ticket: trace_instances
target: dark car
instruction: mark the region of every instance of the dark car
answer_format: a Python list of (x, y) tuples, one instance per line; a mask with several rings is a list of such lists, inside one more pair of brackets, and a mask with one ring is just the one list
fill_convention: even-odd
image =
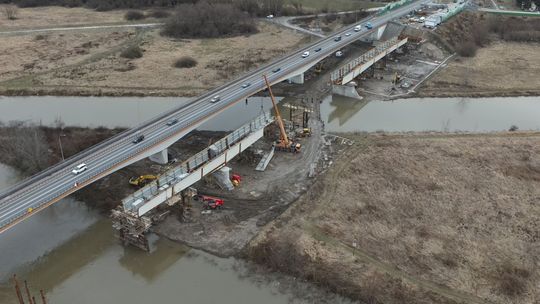
[(142, 142), (144, 139), (145, 138), (144, 135), (139, 135), (131, 142), (135, 144)]
[(314, 52), (318, 52), (322, 50), (322, 48), (318, 47), (320, 48), (316, 48), (314, 51)]
[(173, 120), (169, 120), (166, 124), (167, 126), (171, 126), (177, 123), (178, 121), (178, 119), (171, 119)]
[(341, 36), (336, 36), (334, 39), (334, 41), (340, 41), (341, 40)]
[(279, 72), (281, 69), (280, 67), (273, 69), (272, 72), (275, 73)]

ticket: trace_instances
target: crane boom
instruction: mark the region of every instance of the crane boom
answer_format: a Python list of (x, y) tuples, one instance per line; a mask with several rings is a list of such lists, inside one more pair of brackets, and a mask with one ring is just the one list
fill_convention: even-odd
[(281, 117), (278, 107), (271, 89), (271, 87), (266, 76), (267, 75), (263, 75), (267, 88), (268, 88), (271, 99), (274, 109), (276, 113), (276, 119), (278, 123), (280, 130), (281, 135), (281, 139), (285, 146), (289, 146), (290, 144), (288, 137), (285, 130), (284, 124)]

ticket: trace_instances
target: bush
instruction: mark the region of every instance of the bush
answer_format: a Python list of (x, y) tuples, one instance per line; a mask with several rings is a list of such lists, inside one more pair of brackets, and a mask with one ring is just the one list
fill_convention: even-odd
[(499, 270), (498, 278), (499, 280), (499, 285), (500, 291), (504, 294), (508, 296), (517, 296), (522, 294), (526, 292), (527, 281), (530, 277), (530, 273), (528, 270), (517, 267), (513, 265), (509, 262), (506, 262)]
[(180, 58), (174, 63), (174, 67), (179, 68), (191, 68), (196, 66), (198, 62), (193, 58), (188, 56), (185, 56)]
[(212, 4), (206, 1), (202, 1), (195, 4), (185, 4), (179, 5), (175, 15), (168, 20), (165, 25), (162, 34), (168, 36), (178, 38), (212, 38), (226, 36), (255, 33), (257, 29), (252, 17), (248, 14), (241, 11), (236, 7), (230, 4), (220, 3)]
[(141, 58), (143, 56), (143, 52), (141, 48), (139, 46), (135, 45), (133, 46), (131, 46), (125, 50), (120, 54), (121, 57), (131, 59)]
[(131, 11), (126, 12), (125, 16), (124, 16), (126, 20), (141, 20), (145, 18), (145, 15), (142, 13), (138, 11), (133, 10), (129, 10)]
[(170, 15), (170, 13), (164, 10), (155, 10), (157, 11), (153, 11), (148, 15), (151, 17), (160, 19), (163, 18), (168, 18)]
[(465, 57), (475, 57), (478, 46), (472, 41), (469, 40), (464, 42), (456, 47), (456, 51), (460, 56)]
[(17, 7), (9, 5), (3, 8), (3, 12), (7, 20), (13, 20), (17, 19)]

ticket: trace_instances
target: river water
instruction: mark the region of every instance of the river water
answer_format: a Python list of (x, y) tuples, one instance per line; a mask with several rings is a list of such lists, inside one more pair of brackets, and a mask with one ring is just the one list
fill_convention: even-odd
[[(0, 235), (0, 304), (17, 303), (9, 277), (13, 272), (30, 281), (34, 294), (40, 288), (46, 290), (49, 303), (57, 304), (88, 303), (194, 303), (276, 303), (313, 302), (277, 288), (276, 282), (245, 276), (246, 263), (232, 258), (223, 259), (162, 239), (154, 240), (150, 254), (128, 247), (121, 246), (113, 235), (110, 221), (87, 207), (83, 203), (67, 198), (57, 203), (6, 232)], [(321, 115), (329, 131), (444, 131), (490, 131), (507, 130), (512, 124), (522, 129), (540, 129), (540, 97), (467, 99), (450, 98), (429, 100), (413, 99), (390, 102), (360, 102), (334, 96), (324, 100), (321, 105)], [(12, 98), (0, 98), (0, 121), (5, 123), (11, 120), (24, 120), (54, 126), (55, 120), (60, 119), (68, 126), (98, 127), (128, 127), (189, 100), (180, 98), (139, 98), (44, 97)], [(270, 108), (271, 104), (267, 99), (256, 97), (236, 105), (202, 128), (213, 130), (234, 129), (259, 113)], [(0, 163), (0, 191), (20, 179), (16, 171)], [(335, 296), (330, 303), (345, 303), (344, 299)]]
[[(102, 126), (110, 128), (121, 127), (132, 127), (161, 113), (189, 102), (190, 98), (173, 97), (72, 97), (35, 96), (31, 97), (0, 97), (0, 122), (7, 123), (11, 121), (24, 121), (47, 126), (54, 126), (58, 120), (68, 126), (88, 127), (93, 128)], [(272, 106), (269, 98), (259, 97), (250, 97), (247, 102), (240, 102), (227, 109), (216, 118), (203, 124), (199, 129), (216, 131), (236, 129), (254, 117), (258, 116), (263, 111), (268, 111)]]
[(368, 103), (334, 95), (326, 98), (321, 105), (321, 115), (325, 123), (326, 130), (332, 132), (345, 132), (364, 131), (368, 132), (381, 131), (399, 132), (420, 131), (441, 131), (445, 132), (464, 131), (472, 132), (499, 131), (508, 130), (513, 124), (521, 130), (540, 130), (540, 97), (446, 98), (417, 98), (389, 101), (373, 101)]
[[(368, 103), (334, 95), (324, 99), (321, 105), (321, 115), (329, 132), (374, 131), (466, 131), (472, 132), (508, 130), (513, 124), (523, 130), (540, 130), (540, 97), (449, 98), (424, 98), (400, 99), (393, 101), (373, 101)], [(188, 102), (190, 98), (164, 97), (60, 97), (43, 96), (39, 97), (0, 97), (0, 122), (7, 123), (14, 120), (27, 121), (39, 124), (54, 126), (56, 120), (60, 120), (68, 126), (95, 127), (101, 126), (110, 127), (131, 127), (160, 113)], [(251, 97), (248, 103), (240, 102), (226, 110), (215, 119), (202, 125), (199, 129), (208, 130), (230, 130), (235, 129), (259, 114), (272, 108), (268, 97)], [(286, 103), (289, 99), (285, 99), (282, 103)]]

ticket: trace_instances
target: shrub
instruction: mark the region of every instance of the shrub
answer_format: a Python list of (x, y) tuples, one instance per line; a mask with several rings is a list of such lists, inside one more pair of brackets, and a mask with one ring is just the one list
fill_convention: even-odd
[(196, 66), (198, 62), (193, 58), (188, 56), (184, 56), (176, 60), (175, 64), (174, 62), (174, 67), (179, 68), (191, 68)]
[(17, 7), (9, 5), (3, 8), (3, 12), (7, 20), (13, 20), (17, 19)]
[(143, 52), (141, 48), (139, 46), (135, 45), (133, 46), (131, 46), (125, 50), (120, 54), (121, 57), (131, 59), (141, 58), (143, 56)]
[(145, 15), (139, 11), (131, 10), (127, 12), (126, 12), (125, 16), (124, 16), (126, 20), (141, 20), (145, 18)]
[(465, 57), (475, 57), (478, 46), (472, 41), (469, 40), (464, 42), (456, 47), (456, 51), (460, 56)]
[(167, 21), (162, 32), (163, 35), (179, 38), (212, 38), (216, 37), (255, 33), (257, 29), (252, 17), (248, 14), (241, 11), (236, 7), (230, 4), (222, 3), (218, 3), (212, 4), (206, 1), (202, 1), (195, 4), (185, 4), (179, 5), (175, 15)]
[(163, 18), (168, 18), (170, 15), (170, 13), (164, 10), (155, 10), (157, 11), (153, 11), (148, 15), (151, 17), (160, 19)]

